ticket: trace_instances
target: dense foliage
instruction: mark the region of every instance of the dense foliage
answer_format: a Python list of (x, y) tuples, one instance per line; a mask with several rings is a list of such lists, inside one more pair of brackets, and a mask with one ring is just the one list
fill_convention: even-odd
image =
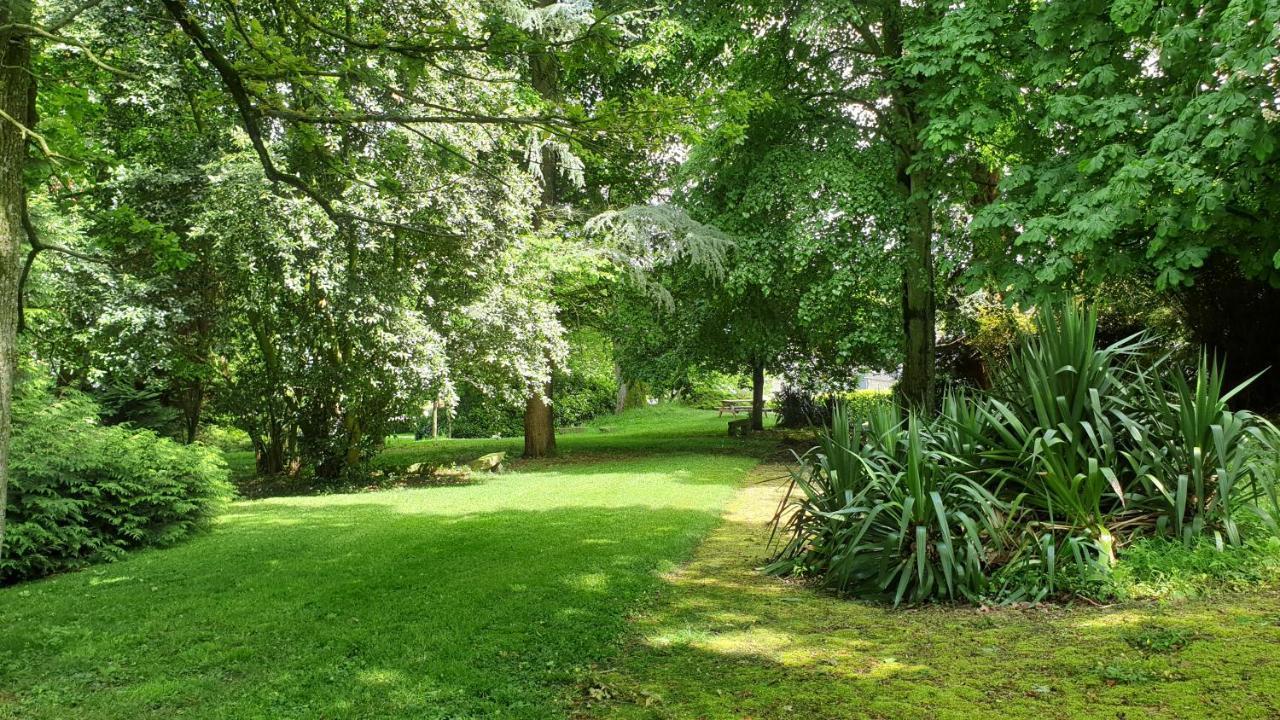
[(1180, 368), (1153, 354), (1150, 337), (1135, 337), (1099, 348), (1093, 311), (1068, 304), (1039, 312), (1036, 332), (1013, 350), (990, 391), (950, 394), (934, 420), (888, 406), (851, 416), (841, 409), (817, 449), (801, 458), (789, 502), (776, 519), (788, 538), (772, 571), (817, 576), (827, 585), (857, 595), (882, 595), (900, 604), (941, 598), (1022, 600), (1102, 585), (1127, 547), (1141, 538), (1169, 538), (1191, 547), (1208, 537), (1218, 548), (1242, 546), (1252, 533), (1274, 532), (1279, 518), (1280, 432), (1262, 417), (1226, 406), (1239, 389), (1225, 390), (1219, 364), (1203, 358), (1195, 368)]
[[(525, 433), (527, 456), (553, 454), (555, 427), (645, 402), (647, 392), (708, 402), (736, 390), (707, 379), (745, 373), (753, 390), (752, 427), (762, 427), (766, 373), (785, 377), (784, 422), (827, 421), (826, 395), (845, 391), (861, 371), (901, 369), (898, 391), (919, 414), (881, 454), (946, 492), (970, 492), (940, 468), (975, 455), (935, 444), (958, 412), (976, 423), (978, 459), (1000, 470), (999, 515), (1084, 528), (1074, 535), (1053, 530), (1043, 552), (1109, 560), (1110, 521), (1133, 511), (1128, 477), (1148, 510), (1164, 498), (1166, 518), (1148, 534), (1195, 537), (1213, 528), (1238, 543), (1231, 495), (1252, 487), (1216, 473), (1180, 469), (1211, 461), (1234, 467), (1214, 434), (1215, 392), (1276, 364), (1276, 343), (1255, 329), (1280, 314), (1280, 246), (1274, 204), (1280, 121), (1280, 7), (1275, 0), (1187, 3), (807, 2), (776, 0), (634, 3), (627, 0), (395, 0), (203, 3), (180, 0), (33, 1), (0, 7), (0, 112), (0, 257), (0, 369), (27, 353), (51, 368), (58, 391), (90, 395), (103, 425), (133, 425), (191, 444), (213, 418), (247, 435), (259, 473), (332, 488), (364, 479), (387, 434), (439, 417), (459, 435)], [(1064, 355), (1099, 399), (1059, 408), (1047, 359), (1007, 351), (1008, 339), (1033, 327), (1024, 309), (1064, 290), (1099, 300), (1103, 351), (1044, 335), (1041, 348)], [(1231, 397), (1233, 404), (1265, 412), (1280, 403), (1280, 373), (1267, 373)], [(1224, 447), (1250, 447), (1268, 432), (1251, 414), (1217, 425)], [(1173, 368), (1199, 346), (1232, 359), (1182, 378)], [(1112, 344), (1131, 330), (1158, 326), (1169, 334), (1138, 347)], [(7, 445), (9, 375), (0, 373), (0, 450)], [(973, 390), (942, 403), (940, 376)], [(1086, 503), (1054, 483), (1081, 474)], [(0, 510), (6, 483), (0, 451)]]
[(85, 396), (73, 390), (53, 390), (45, 380), (30, 379), (19, 388), (11, 464), (13, 474), (9, 491), (9, 517), (5, 553), (0, 562), (0, 584), (76, 568), (92, 561), (115, 559), (128, 549), (175, 544), (201, 527), (220, 509), (231, 494), (225, 466), (218, 454), (199, 445), (185, 446), (147, 431), (138, 431), (122, 426), (103, 427), (98, 420), (99, 409)]

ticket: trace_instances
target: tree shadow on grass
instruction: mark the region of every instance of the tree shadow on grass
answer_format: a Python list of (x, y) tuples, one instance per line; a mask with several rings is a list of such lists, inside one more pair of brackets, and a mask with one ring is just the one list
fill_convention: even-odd
[(572, 507), (468, 513), (405, 512), (392, 503), (327, 504), (239, 504), (215, 532), (179, 547), (142, 553), (120, 563), (8, 589), (0, 597), (0, 688), (0, 718), (268, 717), (273, 718), (547, 718), (562, 714), (558, 693), (589, 665), (611, 655), (624, 632), (626, 611), (658, 583), (656, 573), (683, 555), (716, 520), (709, 510), (643, 507)]
[[(773, 509), (777, 488), (750, 486), (731, 506), (728, 519), (701, 545), (690, 565), (671, 575), (659, 602), (635, 621), (633, 641), (614, 661), (597, 667), (582, 684), (577, 716), (608, 718), (806, 718), (1280, 718), (1280, 594), (1273, 592), (1165, 605), (980, 610), (970, 607), (891, 608), (842, 599), (760, 574), (767, 531), (760, 519)], [(1182, 647), (1153, 649), (1142, 638), (1171, 636), (1187, 638)]]

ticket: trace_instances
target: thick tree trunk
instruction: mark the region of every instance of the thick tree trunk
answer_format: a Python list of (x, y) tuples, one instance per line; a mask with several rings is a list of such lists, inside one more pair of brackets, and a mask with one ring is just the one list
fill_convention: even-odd
[[(548, 381), (542, 393), (532, 392), (527, 400), (524, 421), (524, 458), (534, 458), (553, 456), (556, 450), (553, 404), (554, 381)], [(543, 148), (539, 157), (542, 188), (539, 206), (534, 218), (534, 229), (540, 228), (545, 221), (545, 217), (555, 206), (558, 201), (557, 184), (559, 180), (558, 156), (549, 148)], [(559, 82), (557, 59), (548, 51), (532, 53), (529, 59), (531, 84), (541, 97), (552, 100), (559, 98)], [(546, 0), (541, 4), (549, 4), (551, 0)]]
[[(532, 393), (527, 401), (524, 419), (524, 458), (540, 458), (554, 456), (556, 452), (556, 440), (554, 430), (554, 413), (552, 407), (540, 393)], [(550, 398), (553, 388), (553, 383), (548, 383), (544, 389), (546, 396)]]
[(5, 0), (0, 6), (0, 37), (0, 108), (8, 117), (0, 120), (0, 555), (3, 555), (11, 425), (12, 394), (17, 361), (18, 288), (22, 260), (20, 243), (24, 229), (23, 220), (24, 192), (23, 179), (26, 156), (26, 134), (16, 123), (34, 125), (34, 110), (30, 43), (24, 29), (14, 29), (14, 25), (29, 25), (32, 21), (32, 3), (28, 0)]
[[(934, 412), (936, 300), (932, 244), (933, 228), (933, 194), (928, 170), (919, 166), (920, 136), (926, 121), (917, 97), (918, 77), (900, 76), (892, 79), (892, 111), (886, 132), (895, 146), (897, 185), (906, 204), (903, 291), (904, 361), (899, 393), (906, 403), (922, 412), (930, 414)], [(903, 0), (894, 0), (886, 4), (882, 32), (882, 43), (885, 55), (896, 62), (902, 60), (904, 49)], [(906, 72), (899, 63), (895, 72), (901, 74)]]
[(928, 184), (920, 170), (909, 173), (906, 179), (909, 194), (904, 265), (903, 311), (905, 342), (905, 351), (900, 393), (907, 403), (925, 413), (932, 413), (934, 409), (936, 296), (932, 246), (932, 203), (928, 196)]
[(764, 412), (764, 365), (762, 360), (757, 359), (752, 362), (752, 405), (750, 418), (752, 430), (764, 430), (763, 420)]

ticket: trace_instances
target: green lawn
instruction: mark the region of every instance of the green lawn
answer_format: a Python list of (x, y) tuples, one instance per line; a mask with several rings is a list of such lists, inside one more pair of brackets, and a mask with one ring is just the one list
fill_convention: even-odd
[[(584, 459), (602, 455), (643, 454), (681, 452), (758, 455), (767, 453), (772, 444), (767, 441), (744, 442), (727, 437), (727, 421), (744, 417), (719, 416), (717, 412), (696, 409), (674, 404), (661, 404), (595, 420), (582, 428), (557, 434), (558, 459), (530, 464), (535, 468), (551, 463)], [(389, 437), (387, 445), (374, 462), (377, 467), (387, 470), (401, 469), (415, 463), (438, 465), (465, 462), (491, 452), (506, 451), (510, 461), (516, 461), (523, 450), (523, 439), (519, 437), (448, 439), (414, 441), (410, 435)], [(253, 474), (253, 456), (250, 451), (228, 453), (227, 459), (234, 479), (243, 482)], [(772, 427), (776, 417), (768, 414), (765, 420), (766, 427)]]
[[(590, 674), (580, 710), (583, 716), (613, 720), (698, 719), (810, 720), (1024, 718), (1029, 719), (1280, 718), (1280, 593), (1275, 589), (1198, 601), (1092, 607), (981, 610), (942, 607), (896, 610), (841, 599), (759, 574), (767, 533), (765, 521), (776, 508), (779, 492), (777, 482), (749, 484), (729, 505), (725, 520), (700, 547), (690, 563), (672, 576), (661, 600), (636, 620), (631, 647)], [(783, 469), (762, 465), (755, 480), (776, 479)]]
[[(864, 718), (1232, 718), (1280, 718), (1280, 592), (1270, 590), (1192, 602), (982, 611), (970, 608), (891, 609), (847, 601), (759, 574), (769, 518), (778, 501), (777, 466), (755, 466), (771, 442), (730, 440), (715, 413), (663, 406), (609, 419), (601, 429), (563, 436), (560, 459), (517, 463), (514, 471), (474, 485), (237, 502), (212, 531), (176, 548), (139, 553), (122, 562), (0, 590), (0, 719), (57, 718), (525, 718), (830, 720)], [(437, 462), (455, 452), (465, 457), (512, 446), (513, 440), (393, 443), (382, 463)]]
[[(608, 659), (625, 635), (627, 617), (660, 583), (658, 572), (682, 560), (714, 524), (761, 448), (724, 437), (725, 422), (706, 412), (663, 407), (616, 420), (613, 431), (565, 437), (565, 459), (527, 465), (478, 485), (237, 502), (211, 532), (175, 548), (139, 553), (122, 562), (0, 590), (0, 718), (544, 718), (564, 716), (575, 680), (590, 664)], [(420, 460), (448, 450), (445, 442), (390, 448), (398, 458)], [(466, 443), (468, 454), (491, 449), (482, 441)]]

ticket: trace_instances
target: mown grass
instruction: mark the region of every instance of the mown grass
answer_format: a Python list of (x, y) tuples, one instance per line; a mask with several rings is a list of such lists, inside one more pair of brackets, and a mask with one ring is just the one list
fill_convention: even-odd
[[(510, 466), (534, 468), (605, 455), (687, 452), (759, 456), (769, 451), (773, 444), (769, 439), (744, 440), (728, 438), (727, 421), (744, 417), (719, 416), (717, 412), (664, 403), (656, 406), (631, 410), (622, 414), (600, 417), (581, 428), (557, 433), (558, 458), (523, 465), (518, 461), (523, 449), (523, 439), (519, 437), (497, 438), (463, 438), (414, 441), (411, 436), (393, 436), (373, 463), (374, 467), (386, 471), (400, 470), (418, 462), (430, 466), (463, 463), (490, 452), (507, 452)], [(226, 453), (233, 480), (242, 485), (251, 482), (254, 466), (252, 451)], [(772, 427), (776, 416), (767, 415), (766, 428)]]
[[(565, 442), (566, 458), (487, 478), (480, 485), (236, 502), (211, 532), (173, 549), (140, 553), (121, 562), (0, 590), (0, 718), (471, 718), (545, 718), (565, 715), (567, 689), (592, 664), (613, 655), (626, 631), (626, 616), (660, 584), (658, 573), (683, 559), (711, 527), (755, 459), (746, 444), (723, 437), (724, 423), (713, 414), (669, 409), (623, 417), (614, 431)], [(439, 448), (431, 447), (400, 452), (421, 459)]]
[[(578, 716), (619, 720), (695, 718), (774, 718), (824, 720), (864, 718), (1280, 718), (1280, 591), (1258, 591), (1187, 602), (987, 610), (938, 606), (899, 610), (846, 600), (761, 575), (756, 569), (765, 557), (766, 524), (779, 498), (778, 483), (752, 484), (730, 504), (724, 523), (701, 545), (690, 564), (672, 575), (660, 601), (636, 619), (632, 645), (612, 662), (597, 666), (583, 683)], [(762, 467), (755, 478), (778, 477), (783, 469)]]
[[(989, 610), (940, 606), (898, 610), (845, 600), (759, 574), (769, 518), (779, 497), (777, 465), (747, 474), (772, 442), (730, 440), (715, 414), (671, 407), (645, 410), (615, 419), (611, 431), (562, 436), (562, 458), (527, 463), (477, 485), (239, 502), (210, 532), (176, 548), (139, 553), (119, 563), (0, 590), (0, 719), (71, 718), (534, 718), (828, 720), (863, 718), (1280, 718), (1280, 592), (1271, 589), (1179, 602)], [(432, 461), (451, 451), (445, 443), (418, 443), (401, 451), (404, 461)], [(495, 441), (468, 441), (467, 456), (495, 450)]]

